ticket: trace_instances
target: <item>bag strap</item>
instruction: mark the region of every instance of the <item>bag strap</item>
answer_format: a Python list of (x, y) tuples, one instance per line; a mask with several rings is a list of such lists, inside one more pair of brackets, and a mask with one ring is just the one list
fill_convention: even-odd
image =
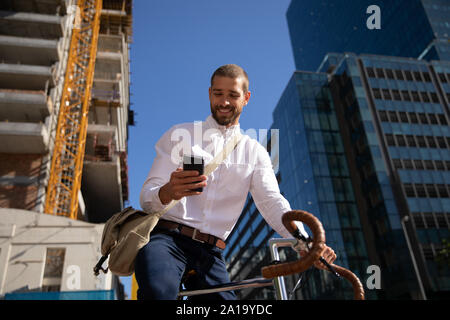
[[(225, 146), (221, 152), (216, 155), (210, 163), (206, 166), (203, 174), (207, 176), (211, 173), (228, 157), (235, 148), (239, 142), (244, 136), (238, 131), (230, 140)], [(179, 200), (172, 200), (164, 209), (159, 212), (154, 213), (160, 217), (177, 204)]]

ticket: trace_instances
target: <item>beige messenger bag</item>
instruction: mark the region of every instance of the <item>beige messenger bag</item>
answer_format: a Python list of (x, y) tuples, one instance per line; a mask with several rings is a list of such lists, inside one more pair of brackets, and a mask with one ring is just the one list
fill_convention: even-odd
[[(101, 269), (105, 274), (109, 269), (114, 274), (120, 276), (131, 276), (134, 272), (134, 265), (135, 259), (140, 249), (148, 243), (150, 239), (150, 234), (162, 215), (172, 208), (180, 200), (173, 200), (160, 212), (149, 213), (129, 207), (114, 215), (106, 222), (103, 231), (101, 243), (101, 250), (102, 256), (94, 268), (94, 273), (97, 277)], [(226, 159), (242, 138), (242, 134), (239, 132), (230, 140), (224, 148), (205, 168), (204, 175), (208, 176), (212, 172), (213, 172), (222, 161)], [(108, 268), (103, 269), (102, 265), (109, 255)]]

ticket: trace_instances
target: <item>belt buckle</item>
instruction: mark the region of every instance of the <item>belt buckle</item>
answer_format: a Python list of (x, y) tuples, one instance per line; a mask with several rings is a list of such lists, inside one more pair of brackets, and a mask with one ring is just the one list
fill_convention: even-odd
[(192, 239), (201, 243), (205, 243), (205, 241), (201, 240), (196, 238), (198, 231), (198, 229), (194, 229), (192, 237)]

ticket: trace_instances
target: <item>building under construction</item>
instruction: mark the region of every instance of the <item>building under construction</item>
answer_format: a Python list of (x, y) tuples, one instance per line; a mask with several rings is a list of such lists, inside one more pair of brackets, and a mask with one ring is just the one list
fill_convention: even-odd
[[(132, 0), (1, 0), (0, 5), (0, 296), (17, 291), (58, 291), (73, 290), (64, 281), (69, 260), (76, 266), (76, 255), (82, 255), (81, 286), (75, 286), (75, 290), (110, 290), (118, 280), (110, 276), (99, 282), (92, 274), (92, 268), (100, 255), (99, 246), (102, 229), (98, 223), (103, 223), (113, 214), (121, 210), (128, 199), (127, 143), (128, 139), (128, 126), (134, 123), (129, 94), (129, 51), (132, 33)], [(45, 277), (47, 270), (53, 270), (53, 275)], [(70, 107), (70, 113), (64, 113), (64, 107)], [(77, 95), (79, 103), (74, 100)]]

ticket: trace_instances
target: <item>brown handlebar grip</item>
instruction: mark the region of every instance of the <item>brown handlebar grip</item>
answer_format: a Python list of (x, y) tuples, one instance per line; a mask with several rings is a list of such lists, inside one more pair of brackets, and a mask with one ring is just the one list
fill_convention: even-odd
[[(325, 248), (325, 233), (321, 223), (315, 216), (307, 212), (299, 210), (293, 210), (285, 213), (282, 217), (282, 222), (290, 233), (294, 233), (297, 229), (297, 227), (293, 221), (300, 221), (309, 227), (313, 235), (313, 244), (311, 248), (305, 256), (299, 260), (270, 266), (263, 267), (261, 270), (263, 277), (270, 278), (303, 272), (313, 265), (315, 261), (319, 260)], [(336, 271), (339, 274), (351, 283), (354, 291), (354, 300), (364, 300), (365, 298), (364, 289), (358, 277), (348, 269), (333, 264), (332, 266)]]
[(365, 298), (365, 294), (363, 286), (359, 279), (354, 273), (347, 269), (337, 265), (333, 264), (331, 266), (335, 269), (337, 273), (349, 281), (352, 285), (354, 292), (354, 300), (364, 300)]
[(293, 274), (302, 272), (308, 269), (316, 261), (320, 258), (325, 248), (325, 234), (321, 222), (310, 213), (299, 210), (292, 210), (284, 214), (282, 218), (283, 223), (290, 233), (294, 232), (297, 228), (294, 221), (300, 221), (306, 224), (310, 229), (313, 235), (313, 245), (306, 255), (301, 260), (263, 267), (261, 270), (263, 278), (272, 278), (280, 276)]

